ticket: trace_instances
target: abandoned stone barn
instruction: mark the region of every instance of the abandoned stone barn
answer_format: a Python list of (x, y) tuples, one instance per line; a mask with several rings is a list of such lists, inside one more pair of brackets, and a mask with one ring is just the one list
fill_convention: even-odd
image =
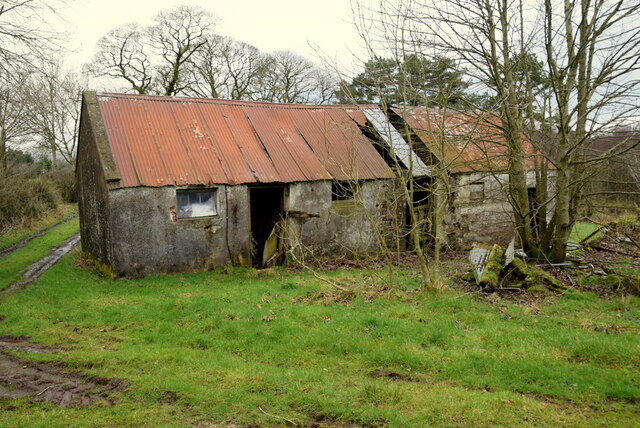
[(109, 267), (114, 276), (138, 276), (156, 272), (168, 272), (204, 269), (227, 264), (262, 265), (282, 257), (284, 238), (289, 249), (295, 247), (302, 256), (356, 256), (377, 253), (381, 240), (372, 225), (392, 222), (398, 217), (390, 205), (394, 173), (359, 127), (367, 120), (362, 112), (376, 107), (353, 108), (342, 106), (322, 107), (116, 94), (85, 92), (83, 99), (77, 161), (82, 249)]
[[(508, 198), (508, 150), (505, 138), (499, 131), (500, 124), (498, 119), (483, 114), (463, 113), (418, 107), (403, 106), (390, 108), (388, 116), (398, 129), (406, 128), (405, 139), (413, 141), (412, 145), (422, 160), (429, 165), (436, 165), (447, 172), (449, 178), (443, 227), (447, 246), (452, 249), (468, 249), (473, 242), (506, 244), (515, 237), (513, 222), (513, 210)], [(523, 136), (523, 150), (527, 172), (527, 182), (530, 205), (535, 209), (539, 205), (536, 199), (535, 151), (533, 145)], [(549, 169), (546, 190), (547, 195), (554, 195), (554, 171)], [(553, 207), (551, 202), (536, 212), (543, 216)], [(432, 199), (430, 205), (436, 204)]]
[[(281, 261), (288, 257), (359, 257), (379, 253), (382, 246), (403, 250), (406, 244), (406, 202), (398, 196), (398, 186), (405, 186), (396, 176), (399, 167), (410, 165), (424, 217), (430, 214), (431, 167), (438, 162), (451, 169), (455, 191), (445, 223), (451, 246), (467, 246), (473, 241), (495, 241), (495, 233), (512, 238), (510, 211), (504, 192), (504, 177), (492, 170), (506, 149), (499, 143), (482, 155), (496, 160), (486, 163), (451, 139), (444, 158), (433, 144), (428, 110), (394, 109), (384, 113), (378, 106), (313, 106), (86, 92), (83, 97), (76, 172), (79, 186), (80, 224), (83, 250), (102, 263), (113, 276), (142, 276), (150, 273), (201, 270), (229, 264), (263, 266)], [(409, 137), (425, 146), (411, 149), (407, 141)], [(390, 162), (390, 151), (394, 152), (400, 162)], [(468, 140), (479, 139), (469, 131)], [(412, 136), (402, 135), (409, 126)]]

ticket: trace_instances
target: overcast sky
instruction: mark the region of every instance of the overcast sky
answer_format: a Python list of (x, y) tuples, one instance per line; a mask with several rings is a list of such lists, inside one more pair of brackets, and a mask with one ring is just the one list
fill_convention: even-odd
[(310, 45), (316, 45), (331, 58), (336, 58), (342, 67), (353, 67), (353, 52), (362, 52), (356, 30), (352, 24), (351, 0), (216, 0), (203, 1), (157, 0), (71, 0), (60, 12), (66, 21), (65, 26), (72, 36), (69, 47), (77, 51), (69, 56), (69, 65), (78, 66), (91, 59), (98, 39), (112, 29), (130, 22), (151, 23), (154, 15), (183, 4), (201, 6), (219, 19), (218, 32), (253, 45), (265, 52), (290, 49), (318, 63), (317, 56)]

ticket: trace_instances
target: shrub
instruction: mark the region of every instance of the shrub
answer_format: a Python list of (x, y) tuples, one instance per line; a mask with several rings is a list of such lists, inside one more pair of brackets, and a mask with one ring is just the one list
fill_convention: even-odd
[(65, 203), (77, 203), (77, 188), (75, 174), (72, 169), (66, 169), (64, 170), (57, 170), (49, 172), (47, 175), (55, 184), (59, 192), (62, 199)]
[(55, 185), (44, 179), (39, 178), (37, 179), (21, 180), (13, 179), (7, 180), (0, 184), (0, 230), (22, 225), (28, 225), (33, 221), (37, 219), (47, 212), (57, 208), (60, 198), (59, 194)]

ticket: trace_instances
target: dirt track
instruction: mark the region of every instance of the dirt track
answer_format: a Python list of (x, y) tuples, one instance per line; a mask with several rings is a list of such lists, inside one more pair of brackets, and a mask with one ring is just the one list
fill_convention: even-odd
[(70, 221), (78, 216), (78, 213), (77, 213), (70, 216), (56, 224), (44, 229), (37, 232), (27, 237), (16, 243), (0, 249), (0, 260), (15, 251), (23, 247), (27, 244), (32, 240), (45, 234), (49, 231), (57, 227)]
[(28, 337), (22, 336), (2, 335), (0, 339), (0, 398), (8, 398), (31, 397), (31, 401), (46, 401), (63, 406), (88, 406), (95, 402), (99, 402), (106, 406), (113, 406), (117, 400), (110, 395), (129, 386), (127, 380), (117, 379), (109, 379), (97, 376), (92, 377), (68, 370), (62, 363), (39, 362), (22, 359), (11, 354), (8, 350), (15, 350), (23, 352), (38, 353), (50, 352), (56, 348), (28, 342)]
[(42, 258), (31, 265), (22, 273), (22, 279), (10, 285), (0, 292), (1, 293), (6, 293), (25, 286), (33, 282), (48, 269), (56, 263), (61, 258), (71, 250), (80, 240), (80, 234), (78, 233), (69, 238), (60, 245), (52, 248), (50, 252)]

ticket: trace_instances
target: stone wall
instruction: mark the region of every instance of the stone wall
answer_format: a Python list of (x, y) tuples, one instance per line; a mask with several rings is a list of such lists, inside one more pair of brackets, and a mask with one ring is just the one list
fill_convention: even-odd
[[(92, 152), (80, 150), (77, 165), (82, 166), (80, 199), (83, 248), (112, 267), (114, 276), (142, 276), (152, 273), (203, 270), (227, 264), (251, 265), (251, 225), (248, 186), (212, 186), (216, 191), (217, 216), (178, 220), (175, 214), (177, 204), (176, 187), (114, 189), (107, 191), (99, 169), (92, 164)], [(331, 181), (293, 183), (285, 187), (284, 209), (287, 220), (285, 231), (287, 247), (294, 250), (297, 257), (362, 257), (380, 253), (382, 241), (391, 250), (404, 249), (404, 238), (400, 237), (404, 220), (404, 203), (397, 199), (396, 180), (361, 182), (353, 200), (332, 201)], [(451, 180), (452, 193), (445, 221), (445, 228), (449, 247), (456, 249), (469, 248), (474, 241), (507, 244), (515, 235), (511, 208), (506, 198), (507, 174), (470, 173), (454, 175)], [(535, 187), (534, 176), (531, 172), (528, 179), (530, 187)]]
[(395, 245), (394, 224), (398, 219), (398, 210), (394, 211), (393, 194), (394, 180), (359, 182), (359, 189), (351, 200), (332, 201), (331, 182), (307, 182), (290, 184), (287, 209), (289, 211), (287, 233), (290, 248), (294, 248), (299, 257), (335, 257), (344, 256), (356, 258), (379, 253), (381, 238), (390, 246)]
[[(452, 192), (447, 213), (445, 217), (445, 229), (449, 246), (454, 249), (469, 249), (473, 242), (507, 244), (515, 235), (515, 231), (512, 208), (507, 198), (508, 182), (508, 173), (497, 173), (477, 172), (475, 173), (459, 173), (452, 176), (450, 185)], [(528, 187), (535, 188), (535, 174), (532, 170), (527, 177)], [(549, 192), (553, 194), (553, 177), (549, 181)]]
[(101, 148), (108, 145), (100, 117), (97, 110), (97, 103), (95, 99), (83, 102), (76, 167), (76, 178), (77, 182), (81, 240), (82, 249), (96, 259), (104, 263), (110, 259), (109, 196), (107, 185), (107, 173), (111, 170), (107, 164), (109, 160), (105, 159), (104, 152)]
[[(217, 215), (210, 217), (179, 219), (176, 215), (176, 187), (114, 189), (109, 191), (108, 206), (110, 252), (106, 261), (111, 266), (114, 276), (143, 276), (148, 274), (203, 270), (228, 264), (251, 265), (251, 228), (248, 185), (230, 186), (215, 186)], [(395, 221), (402, 221), (393, 209), (393, 180), (362, 182), (353, 200), (332, 201), (331, 181), (290, 184), (285, 194), (284, 209), (287, 218), (286, 235), (288, 248), (294, 248), (301, 257), (362, 257), (380, 252), (380, 239), (385, 239), (388, 245), (394, 245)]]

